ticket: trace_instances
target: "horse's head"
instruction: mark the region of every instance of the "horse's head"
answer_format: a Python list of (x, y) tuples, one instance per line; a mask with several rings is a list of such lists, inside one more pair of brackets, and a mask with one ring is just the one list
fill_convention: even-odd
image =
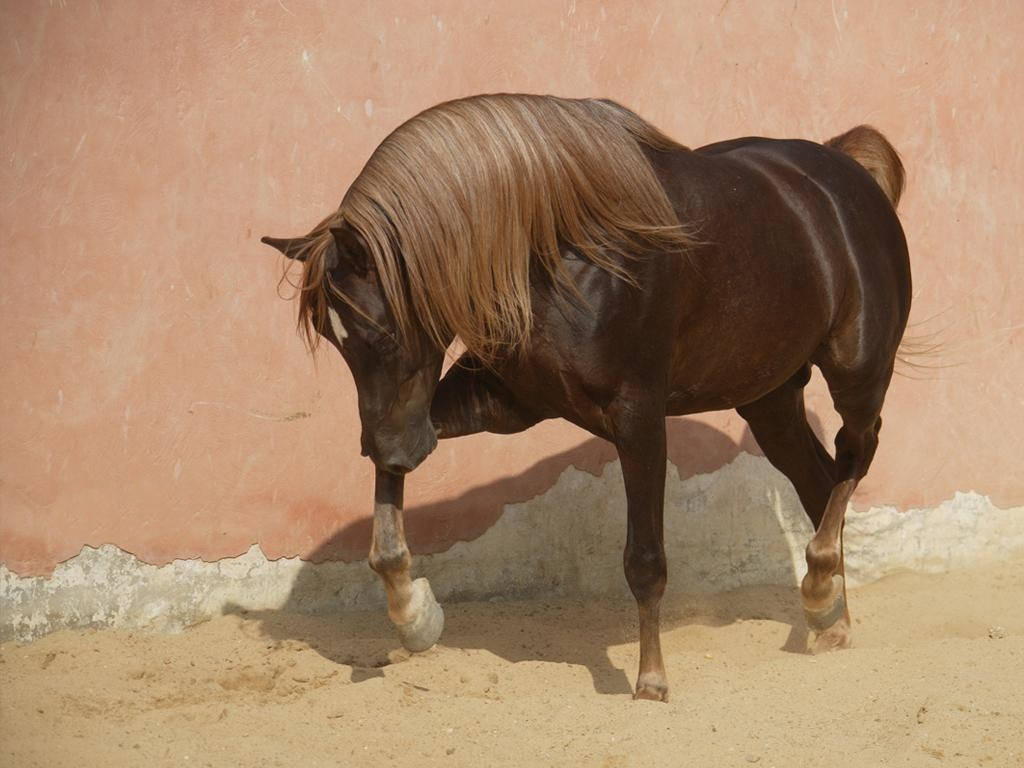
[(318, 235), (291, 239), (261, 238), (290, 258), (305, 262), (299, 314), (308, 319), (312, 329), (338, 349), (351, 371), (356, 385), (361, 423), (361, 450), (379, 469), (396, 474), (407, 473), (419, 465), (437, 445), (437, 436), (430, 419), (430, 406), (443, 361), (443, 353), (420, 332), (417, 338), (400, 338), (372, 260), (363, 239), (346, 223)]

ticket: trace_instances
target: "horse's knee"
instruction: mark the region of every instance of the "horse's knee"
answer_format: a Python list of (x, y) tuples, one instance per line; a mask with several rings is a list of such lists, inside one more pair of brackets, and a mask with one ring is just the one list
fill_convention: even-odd
[(667, 561), (663, 551), (643, 549), (633, 547), (626, 550), (624, 554), (624, 570), (627, 582), (636, 599), (640, 602), (659, 597), (663, 594), (667, 578)]
[(470, 356), (464, 354), (440, 381), (431, 404), (430, 416), (439, 438), (444, 439), (472, 434), (484, 431), (502, 434), (511, 434), (525, 430), (537, 422), (539, 418), (522, 410), (501, 386), (492, 373)]
[(407, 571), (411, 566), (411, 555), (404, 542), (390, 541), (375, 542), (376, 546), (372, 548), (368, 558), (369, 564), (372, 570), (379, 574)]

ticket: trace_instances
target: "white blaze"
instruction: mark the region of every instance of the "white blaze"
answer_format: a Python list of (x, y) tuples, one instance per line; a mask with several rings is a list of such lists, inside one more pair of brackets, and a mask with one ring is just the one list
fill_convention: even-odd
[(328, 307), (328, 314), (332, 330), (338, 343), (341, 344), (348, 334), (342, 323), (339, 315), (333, 307)]

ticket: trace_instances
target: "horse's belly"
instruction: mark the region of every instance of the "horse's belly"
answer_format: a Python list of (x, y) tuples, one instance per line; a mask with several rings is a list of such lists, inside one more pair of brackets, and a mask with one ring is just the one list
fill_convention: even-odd
[(682, 415), (735, 408), (754, 401), (776, 388), (787, 380), (800, 368), (798, 364), (790, 371), (768, 375), (749, 381), (740, 382), (724, 387), (704, 387), (699, 384), (686, 384), (673, 388), (670, 392), (666, 407), (666, 415)]
[[(749, 332), (742, 336), (747, 343), (735, 345), (683, 342), (682, 352), (672, 370), (666, 410), (669, 416), (735, 408), (754, 401), (782, 385), (806, 365), (826, 334), (827, 322), (823, 315), (819, 320), (806, 323), (798, 332), (757, 334)], [(695, 354), (692, 350), (703, 350)]]

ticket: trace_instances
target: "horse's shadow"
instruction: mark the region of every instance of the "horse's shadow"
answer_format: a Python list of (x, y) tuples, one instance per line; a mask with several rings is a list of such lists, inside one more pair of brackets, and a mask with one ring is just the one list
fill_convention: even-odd
[[(543, 584), (474, 591), (469, 584), (444, 587), (445, 578), (458, 579), (458, 569), (438, 574), (414, 561), (414, 573), (428, 575), (446, 607), (446, 625), (440, 642), (449, 648), (484, 649), (510, 662), (543, 661), (585, 665), (598, 693), (628, 693), (631, 689), (628, 673), (613, 662), (608, 649), (637, 641), (636, 607), (620, 574), (621, 594), (586, 595), (554, 577), (550, 588)], [(351, 667), (353, 683), (381, 675), (383, 667), (406, 658), (387, 619), (382, 592), (375, 583), (357, 611), (336, 596), (343, 590), (324, 585), (333, 575), (343, 577), (344, 571), (323, 572), (325, 561), (366, 559), (372, 523), (366, 518), (347, 526), (326, 540), (302, 566), (285, 602), (279, 609), (251, 611), (231, 603), (223, 609), (256, 623), (261, 635), (282, 642), (304, 643), (331, 661)], [(701, 571), (673, 568), (672, 542), (668, 542), (670, 583), (662, 613), (663, 630), (691, 624), (722, 626), (744, 619), (766, 619), (790, 626), (783, 651), (802, 652), (807, 632), (800, 608), (791, 544), (772, 506), (767, 504), (736, 511), (736, 517), (715, 533), (719, 549), (744, 553), (738, 559), (756, 558), (776, 565), (776, 584), (712, 594), (700, 583)], [(541, 461), (516, 478), (468, 490), (456, 499), (407, 509), (407, 534), (413, 554), (426, 550), (425, 537), (467, 509), (472, 509), (501, 495), (515, 497), (517, 490), (546, 487), (570, 463), (598, 475), (602, 466), (615, 459), (614, 447), (595, 437), (570, 450)], [(711, 471), (733, 461), (741, 453), (760, 454), (748, 430), (738, 442), (708, 424), (690, 419), (671, 419), (668, 423), (669, 459), (692, 474)], [(625, 531), (624, 503), (597, 506), (595, 514), (615, 516), (609, 520), (568, 521), (569, 526), (613, 524)], [(774, 472), (766, 495), (781, 495), (798, 505), (786, 479)], [(527, 526), (504, 532), (521, 539), (511, 547), (521, 551), (535, 532)], [(699, 526), (718, 525), (715, 517), (703, 516), (693, 521)], [(750, 520), (750, 529), (735, 528), (736, 519)], [(599, 565), (621, 569), (621, 555), (613, 562)], [(566, 624), (588, 628), (584, 632), (566, 631)], [(750, 540), (757, 535), (756, 553), (751, 554)], [(666, 505), (666, 523), (674, 511)], [(541, 603), (520, 598), (544, 598)]]

